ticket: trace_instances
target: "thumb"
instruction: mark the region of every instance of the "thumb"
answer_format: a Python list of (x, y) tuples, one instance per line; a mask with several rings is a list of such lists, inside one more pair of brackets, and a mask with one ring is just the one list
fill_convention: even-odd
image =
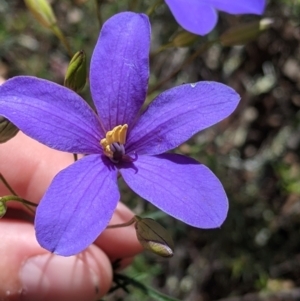
[(93, 244), (83, 252), (75, 256), (67, 257), (63, 257), (52, 254), (41, 248), (36, 241), (33, 226), (29, 223), (14, 220), (4, 219), (0, 221), (1, 230), (0, 235), (1, 246), (0, 247), (0, 284), (0, 300), (23, 301), (64, 301), (68, 300), (77, 301), (91, 301), (99, 299), (109, 290), (112, 279), (112, 273), (110, 261), (103, 251)]

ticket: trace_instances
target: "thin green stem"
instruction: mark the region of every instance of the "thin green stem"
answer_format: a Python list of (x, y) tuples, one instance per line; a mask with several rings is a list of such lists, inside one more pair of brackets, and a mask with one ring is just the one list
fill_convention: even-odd
[(157, 0), (154, 4), (147, 9), (146, 14), (149, 16), (151, 16), (154, 12), (157, 7), (162, 4), (163, 1), (161, 0)]
[(168, 43), (159, 47), (158, 49), (151, 53), (150, 52), (150, 57), (151, 59), (155, 57), (156, 55), (169, 48), (174, 47), (173, 43), (171, 42), (169, 43)]
[(12, 201), (16, 201), (22, 203), (22, 204), (32, 206), (37, 207), (37, 204), (31, 202), (25, 199), (19, 197), (15, 195), (8, 195), (6, 196), (0, 197), (0, 200), (5, 202)]
[(103, 23), (103, 21), (101, 13), (101, 2), (103, 1), (99, 0), (95, 0), (96, 8), (96, 13), (98, 21), (100, 28), (102, 27)]
[(191, 56), (184, 60), (182, 64), (174, 70), (171, 74), (161, 81), (149, 89), (148, 95), (159, 89), (166, 83), (175, 76), (185, 67), (191, 63), (201, 54), (211, 47), (217, 40), (211, 40), (213, 41), (208, 41), (208, 42), (200, 46), (197, 51), (192, 54)]
[(34, 206), (34, 207), (38, 206), (36, 204), (21, 198), (17, 196), (17, 194), (9, 184), (1, 173), (0, 174), (0, 178), (1, 180), (7, 188), (13, 195), (6, 196), (2, 197), (0, 197), (0, 200), (5, 202), (12, 201), (17, 201), (22, 203), (31, 213), (35, 214), (35, 211), (29, 206)]
[(17, 194), (9, 184), (2, 174), (0, 172), (0, 178), (2, 182), (3, 182), (6, 187), (10, 192), (11, 193), (14, 195), (18, 195)]
[(27, 204), (23, 203), (24, 206), (34, 215), (35, 215), (35, 211)]
[(159, 292), (147, 286), (141, 282), (134, 279), (128, 276), (122, 274), (114, 273), (113, 280), (116, 284), (123, 288), (124, 287), (126, 287), (130, 285), (138, 289), (146, 295), (146, 296), (151, 298), (151, 300), (155, 300), (174, 301), (179, 301), (181, 300), (166, 295)]
[(65, 36), (56, 23), (55, 23), (51, 25), (50, 28), (52, 31), (58, 38), (64, 46), (65, 47), (70, 58), (72, 58), (73, 54), (69, 43)]

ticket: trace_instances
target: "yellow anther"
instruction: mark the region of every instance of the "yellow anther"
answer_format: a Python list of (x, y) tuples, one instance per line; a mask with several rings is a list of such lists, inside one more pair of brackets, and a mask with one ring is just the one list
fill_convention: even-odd
[(125, 124), (123, 125), (119, 125), (114, 128), (106, 133), (106, 137), (100, 141), (100, 143), (103, 148), (105, 155), (111, 158), (113, 157), (113, 153), (111, 150), (110, 145), (114, 143), (118, 143), (122, 145), (124, 145), (126, 141), (126, 138), (128, 126), (129, 125)]
[(114, 138), (113, 137), (114, 134), (113, 129), (112, 131), (108, 131), (106, 134), (106, 139), (108, 144), (112, 144), (114, 142)]
[(119, 143), (123, 144), (122, 143), (120, 140), (120, 139), (122, 132), (122, 126), (119, 126), (115, 128), (114, 137), (115, 139), (119, 141)]
[(111, 150), (109, 145), (108, 144), (105, 148), (105, 152), (106, 156), (110, 157), (111, 159), (113, 156), (113, 152)]
[(103, 149), (107, 149), (106, 148), (108, 145), (106, 138), (105, 138), (101, 140), (100, 143)]
[(114, 142), (119, 142), (120, 144), (119, 138), (118, 140), (119, 133), (122, 127), (121, 125), (120, 125), (116, 127), (111, 131), (112, 133), (112, 138)]
[(120, 127), (120, 128), (117, 133), (118, 135), (118, 140), (120, 144), (125, 144), (126, 140), (126, 138), (128, 126), (126, 123), (125, 125), (121, 126)]

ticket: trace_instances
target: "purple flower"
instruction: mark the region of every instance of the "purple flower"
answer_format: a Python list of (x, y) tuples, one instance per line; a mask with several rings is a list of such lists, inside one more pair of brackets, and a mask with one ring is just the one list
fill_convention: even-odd
[(190, 225), (201, 228), (212, 228), (219, 227), (226, 217), (228, 209), (228, 201), (222, 185), (216, 177), (208, 168), (192, 159), (178, 154), (161, 154), (178, 146), (198, 132), (218, 122), (228, 116), (236, 107), (239, 101), (239, 96), (234, 90), (222, 84), (213, 82), (200, 82), (192, 84), (185, 84), (162, 93), (153, 101), (143, 113), (139, 113), (146, 97), (149, 67), (150, 25), (146, 15), (126, 12), (115, 15), (105, 23), (91, 59), (90, 74), (90, 84), (91, 92), (98, 115), (93, 111), (79, 95), (64, 87), (48, 81), (32, 77), (23, 76), (12, 78), (0, 87), (0, 114), (11, 120), (15, 124), (27, 135), (54, 149), (87, 155), (57, 174), (41, 201), (37, 209), (35, 223), (36, 234), (40, 245), (52, 252), (67, 256), (80, 252), (92, 243), (108, 224), (120, 198), (117, 182), (119, 172), (130, 188), (139, 195), (170, 215)]
[(216, 25), (218, 17), (217, 10), (223, 11), (232, 14), (254, 14), (261, 15), (264, 10), (266, 0), (165, 0), (165, 1), (169, 7), (178, 23), (185, 29), (195, 34), (204, 35), (209, 33)]

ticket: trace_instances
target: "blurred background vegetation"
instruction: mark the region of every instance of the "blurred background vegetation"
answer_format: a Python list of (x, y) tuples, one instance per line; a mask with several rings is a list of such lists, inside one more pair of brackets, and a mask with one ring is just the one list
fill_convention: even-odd
[[(211, 168), (224, 184), (230, 201), (230, 208), (228, 217), (221, 229), (205, 230), (192, 228), (163, 214), (143, 200), (134, 195), (122, 183), (123, 201), (139, 215), (147, 215), (155, 218), (171, 232), (175, 242), (175, 255), (170, 259), (162, 259), (147, 252), (138, 256), (131, 267), (126, 270), (126, 274), (166, 294), (185, 301), (300, 300), (300, 90), (300, 0), (275, 0), (269, 1), (264, 16), (275, 19), (273, 25), (254, 40), (242, 45), (228, 47), (213, 41), (229, 28), (261, 18), (254, 16), (233, 16), (221, 13), (218, 25), (212, 33), (204, 37), (194, 37), (188, 47), (169, 47), (158, 53), (160, 47), (167, 44), (181, 31), (164, 2), (151, 13), (152, 37), (150, 90), (149, 101), (158, 93), (175, 85), (202, 80), (216, 80), (229, 85), (240, 93), (242, 100), (237, 110), (227, 119), (215, 126), (202, 132), (176, 151), (193, 157)], [(41, 77), (62, 84), (69, 60), (68, 53), (57, 38), (34, 19), (21, 0), (0, 0), (0, 78), (4, 79), (23, 74)], [(70, 0), (64, 1), (52, 0), (51, 4), (57, 17), (59, 26), (67, 38), (73, 52), (84, 49), (89, 60), (100, 30), (99, 12), (103, 21), (118, 12), (128, 10), (146, 12), (156, 1), (140, 0)], [(111, 301), (122, 300), (160, 300), (144, 295), (140, 290), (128, 287), (130, 293), (119, 290), (104, 298)], [(91, 100), (87, 86), (82, 93), (86, 100)], [(191, 62), (182, 67), (182, 63), (198, 51)], [(181, 70), (161, 84), (176, 69)]]

